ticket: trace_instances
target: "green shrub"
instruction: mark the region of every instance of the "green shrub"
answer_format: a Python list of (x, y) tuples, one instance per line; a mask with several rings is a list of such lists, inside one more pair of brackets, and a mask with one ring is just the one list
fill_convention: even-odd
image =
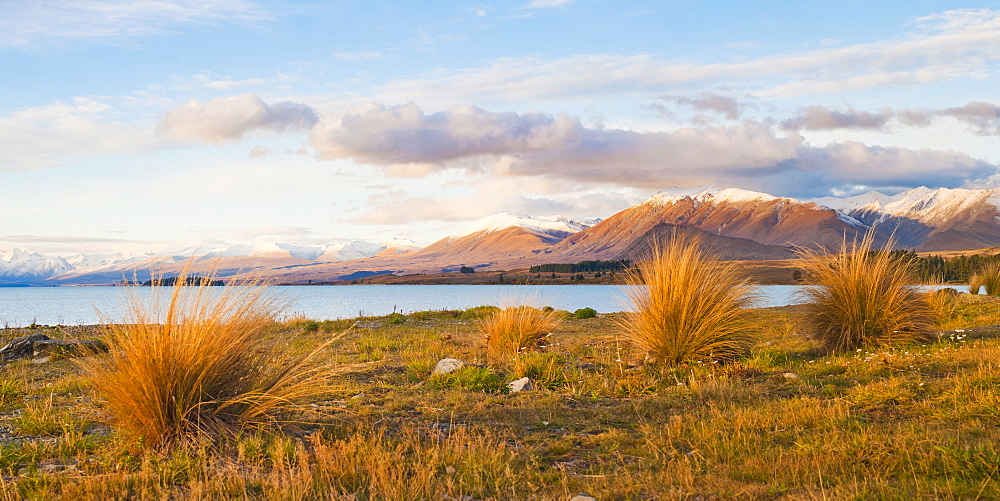
[(583, 319), (594, 318), (597, 316), (597, 312), (594, 308), (587, 307), (581, 308), (576, 310), (573, 314), (574, 317), (578, 319)]
[(441, 374), (432, 376), (429, 381), (429, 385), (433, 388), (443, 388), (456, 387), (471, 391), (476, 391), (496, 393), (505, 393), (509, 391), (501, 376), (488, 367), (479, 367), (467, 365), (449, 374)]

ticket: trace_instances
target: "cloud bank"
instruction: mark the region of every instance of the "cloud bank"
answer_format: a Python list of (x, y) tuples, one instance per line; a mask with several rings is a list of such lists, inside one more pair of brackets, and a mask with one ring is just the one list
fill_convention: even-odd
[(254, 94), (244, 93), (237, 96), (218, 98), (205, 103), (195, 99), (168, 112), (160, 124), (160, 130), (174, 138), (193, 138), (214, 144), (239, 141), (246, 134), (252, 131), (266, 129), (281, 132), (288, 130), (307, 129), (313, 126), (318, 120), (316, 113), (310, 106), (291, 102), (282, 102), (270, 105)]
[(5, 2), (0, 22), (0, 47), (25, 47), (57, 41), (88, 40), (92, 41), (109, 40), (164, 33), (184, 24), (205, 24), (223, 21), (256, 22), (266, 17), (262, 10), (253, 2), (248, 0), (60, 0), (56, 1), (27, 1)]
[[(310, 142), (322, 159), (347, 159), (384, 168), (386, 172), (420, 175), (456, 168), (499, 175), (540, 176), (574, 181), (656, 189), (666, 186), (716, 183), (805, 195), (817, 195), (842, 186), (894, 187), (927, 184), (954, 187), (993, 175), (998, 168), (962, 153), (872, 146), (856, 142), (835, 143), (820, 147), (810, 145), (792, 129), (780, 134), (768, 124), (747, 120), (736, 125), (679, 129), (671, 132), (645, 132), (587, 127), (578, 118), (563, 114), (496, 112), (459, 105), (430, 115), (413, 103), (397, 106), (373, 106), (359, 112), (345, 114), (338, 123), (322, 123), (313, 129)], [(833, 114), (818, 109), (806, 114), (802, 127), (847, 126), (855, 123), (880, 128), (886, 121), (878, 114), (853, 113)], [(983, 111), (976, 105), (969, 114), (978, 119)], [(415, 169), (399, 169), (408, 165)]]
[[(825, 145), (810, 145), (799, 131), (837, 129), (863, 129), (886, 131), (895, 126), (923, 127), (945, 118), (966, 123), (975, 134), (996, 135), (1000, 129), (1000, 106), (976, 101), (954, 108), (863, 111), (810, 106), (776, 126), (774, 120), (741, 120), (724, 125), (683, 127), (670, 131), (640, 131), (585, 125), (579, 117), (563, 113), (491, 111), (472, 106), (454, 106), (430, 114), (414, 103), (392, 106), (372, 103), (354, 112), (323, 116), (306, 104), (288, 102), (269, 104), (250, 93), (204, 102), (193, 100), (168, 112), (159, 127), (172, 137), (191, 137), (215, 144), (237, 141), (255, 130), (309, 130), (309, 143), (321, 160), (343, 160), (377, 167), (393, 177), (421, 177), (452, 169), (499, 176), (527, 176), (646, 189), (716, 183), (800, 196), (820, 196), (858, 186), (890, 190), (929, 184), (950, 188), (978, 183), (996, 174), (998, 167), (960, 152), (879, 146), (850, 141)], [(749, 101), (704, 92), (693, 97), (673, 96), (661, 100), (734, 118), (741, 117)], [(272, 152), (259, 146), (249, 154), (256, 158)]]

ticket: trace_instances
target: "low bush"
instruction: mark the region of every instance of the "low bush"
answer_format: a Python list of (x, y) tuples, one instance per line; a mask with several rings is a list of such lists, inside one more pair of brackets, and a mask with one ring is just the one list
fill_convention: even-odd
[(594, 318), (597, 316), (597, 312), (594, 308), (586, 307), (575, 310), (573, 316), (578, 319), (583, 319)]
[(501, 392), (505, 393), (509, 390), (501, 376), (488, 367), (479, 367), (468, 365), (451, 373), (434, 375), (429, 379), (429, 385), (434, 388), (441, 388), (456, 387), (471, 391), (476, 391), (497, 393)]

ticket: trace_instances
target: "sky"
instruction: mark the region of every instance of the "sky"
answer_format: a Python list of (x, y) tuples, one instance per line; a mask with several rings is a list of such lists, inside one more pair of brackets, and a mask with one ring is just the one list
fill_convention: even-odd
[(1000, 188), (1000, 3), (915, 0), (907, 2), (662, 0), (370, 1), (191, 0), (0, 0), (0, 250), (21, 246), (47, 253), (152, 252), (277, 241), (313, 244), (343, 239), (381, 241), (396, 237), (428, 244), (483, 217), (501, 212), (581, 218), (610, 216), (664, 189), (704, 186), (733, 187), (798, 198), (851, 195), (876, 190), (891, 194), (919, 186), (955, 188)]

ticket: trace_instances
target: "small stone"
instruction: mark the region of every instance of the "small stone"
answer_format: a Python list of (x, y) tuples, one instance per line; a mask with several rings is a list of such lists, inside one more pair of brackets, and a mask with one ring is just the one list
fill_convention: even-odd
[(445, 470), (446, 474), (452, 475), (456, 473), (456, 469), (452, 466), (448, 465)]
[(781, 375), (787, 379), (799, 379), (798, 375), (792, 372), (786, 372)]
[(508, 387), (513, 394), (515, 392), (530, 391), (534, 390), (534, 384), (531, 379), (527, 377), (522, 378), (508, 383)]
[(585, 493), (582, 493), (570, 498), (570, 501), (598, 501), (597, 498), (596, 498)]
[(452, 358), (446, 358), (438, 361), (430, 375), (440, 375), (449, 374), (458, 370), (465, 366), (464, 362), (460, 360)]

